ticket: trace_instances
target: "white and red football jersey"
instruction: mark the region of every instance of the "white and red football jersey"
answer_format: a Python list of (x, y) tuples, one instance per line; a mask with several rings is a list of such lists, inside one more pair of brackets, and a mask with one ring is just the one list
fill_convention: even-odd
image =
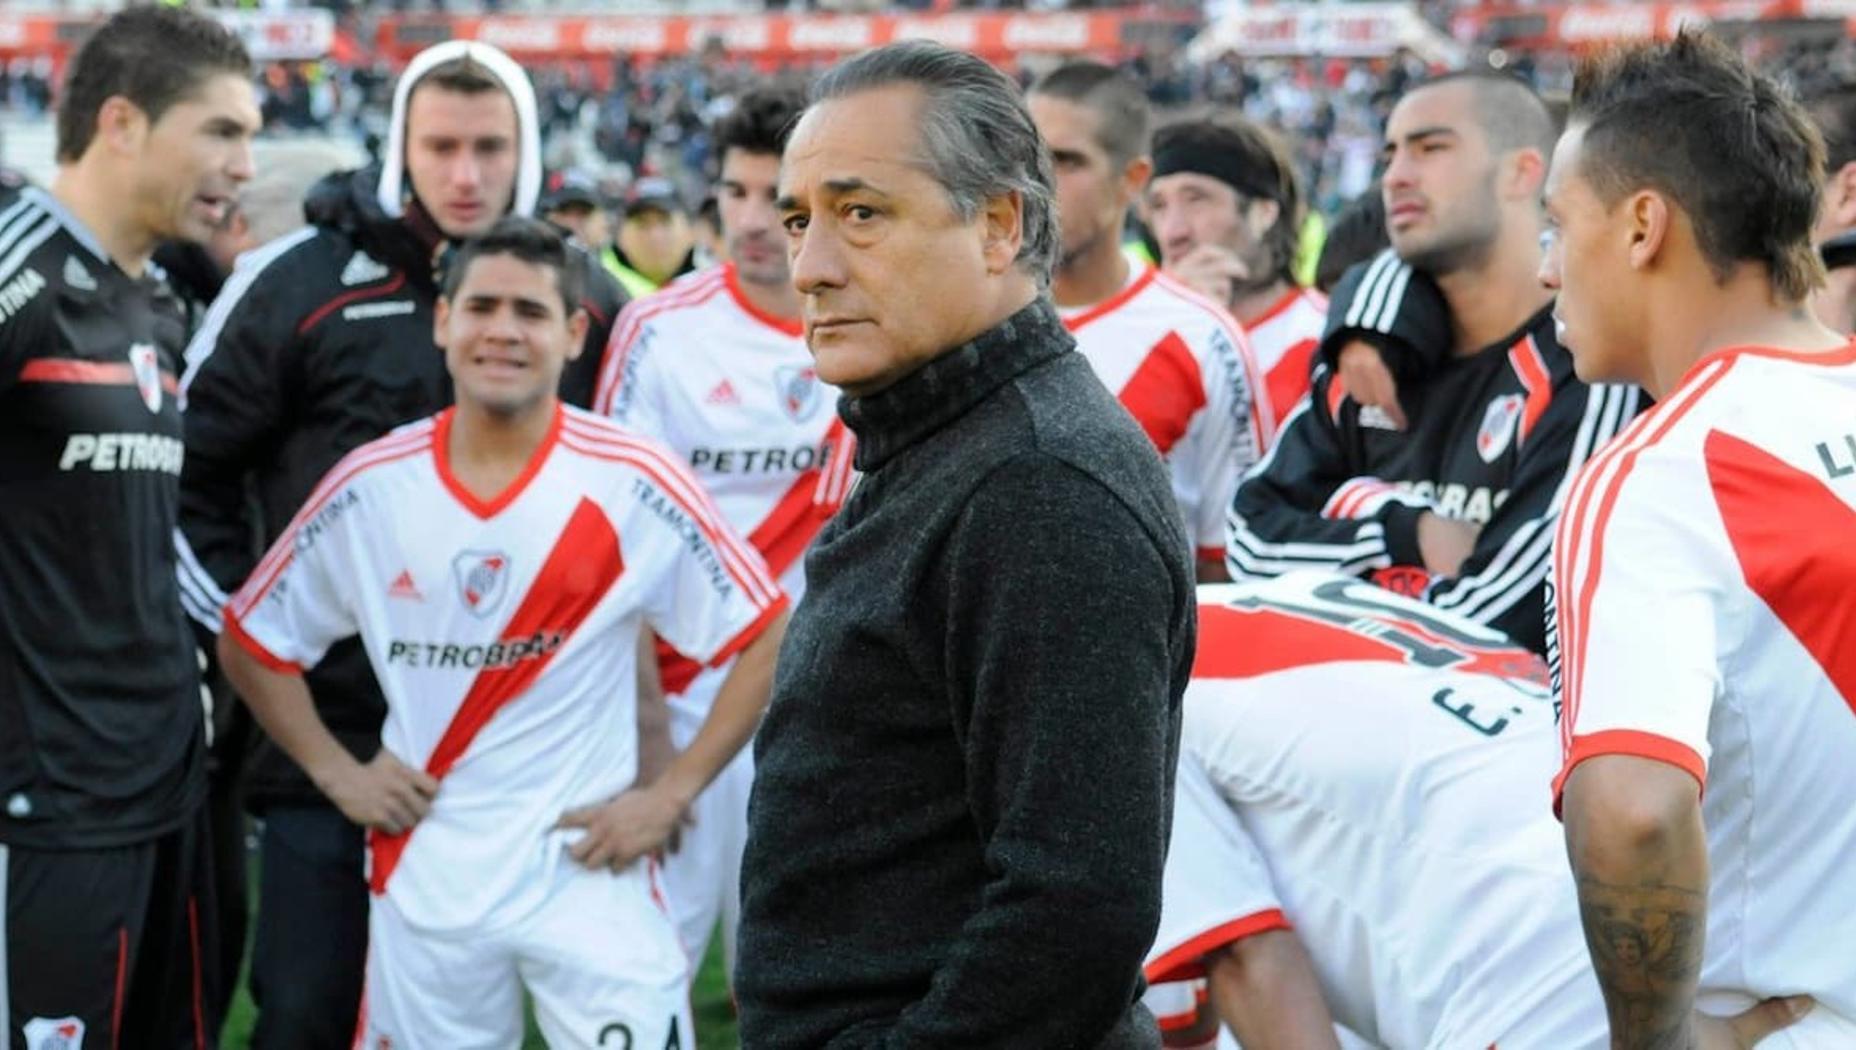
[[(838, 389), (819, 381), (800, 323), (771, 316), (755, 308), (742, 291), (733, 264), (724, 264), (685, 279), (627, 306), (617, 320), (593, 407), (629, 429), (662, 442), (681, 457), (714, 500), (726, 520), (755, 546), (795, 602), (803, 594), (803, 552), (848, 494), (851, 482), (853, 438), (837, 415)], [(664, 686), (673, 696), (685, 692), (700, 667), (674, 652), (661, 652)]]
[(1150, 982), (1191, 979), (1206, 951), (1267, 929), (1294, 928), (1305, 945), (1336, 1021), (1384, 1047), (1559, 1049), (1604, 1044), (1604, 1006), (1587, 957), (1561, 835), (1550, 815), (1528, 803), (1557, 762), (1557, 740), (1543, 662), (1490, 629), (1347, 576), (1298, 572), (1261, 582), (1200, 587), (1198, 651), (1183, 705), (1181, 756), (1159, 934), (1146, 965)]
[(1274, 418), (1279, 421), (1286, 420), (1293, 408), (1310, 390), (1313, 359), (1323, 333), (1328, 306), (1328, 298), (1313, 289), (1293, 287), (1260, 315), (1243, 325), (1260, 370)]
[(563, 407), (527, 469), (501, 496), (486, 502), (465, 489), (448, 468), (447, 440), (455, 409), (400, 429), (351, 453), (329, 473), (226, 609), (226, 630), (269, 667), (289, 672), (313, 665), (334, 641), (359, 633), (388, 702), (381, 743), (402, 761), (425, 770), (442, 782), (429, 815), (406, 835), (370, 837), (370, 884), (418, 928), (453, 930), (518, 919), (542, 903), (570, 839), (553, 825), (566, 810), (608, 799), (632, 783), (636, 767), (635, 666), (637, 636), (645, 623), (690, 655), (718, 664), (749, 643), (788, 603), (760, 556), (737, 537), (674, 454), (593, 414)]
[(1274, 415), (1263, 392), (1262, 377), (1243, 330), (1222, 307), (1152, 266), (1134, 272), (1129, 285), (1113, 297), (1079, 312), (1065, 312), (1064, 323), (1100, 379), (1131, 413), (1167, 461), (1176, 495), (1200, 558), (1222, 558), (1226, 517), (1239, 476), (1260, 457), (1275, 430)]
[[(1743, 347), (1704, 357), (1673, 391), (1584, 466), (1569, 490), (1556, 537), (1549, 643), (1562, 711), (1563, 770), (1554, 784), (1556, 802), (1573, 767), (1599, 755), (1624, 754), (1666, 762), (1695, 776), (1709, 841), (1710, 888), (1700, 1004), (1714, 1012), (1737, 1010), (1766, 995), (1810, 994), (1819, 1004), (1799, 1025), (1772, 1036), (1770, 1046), (1856, 1045), (1856, 862), (1856, 491), (1856, 344), (1831, 354), (1807, 355)], [(1843, 1041), (1816, 1039), (1812, 1031), (1841, 1017)]]

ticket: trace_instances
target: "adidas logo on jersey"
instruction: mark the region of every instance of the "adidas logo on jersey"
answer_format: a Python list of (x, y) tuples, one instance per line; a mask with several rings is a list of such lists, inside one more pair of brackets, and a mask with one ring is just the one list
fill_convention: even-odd
[(424, 601), (423, 597), (412, 577), (409, 570), (404, 570), (394, 579), (388, 590), (388, 596), (392, 598), (398, 598), (416, 601)]
[(74, 256), (67, 256), (64, 267), (63, 275), (64, 283), (74, 289), (81, 291), (95, 291), (98, 286), (96, 280), (86, 267)]
[(730, 380), (724, 379), (713, 388), (705, 398), (705, 403), (712, 405), (740, 405), (741, 401)]
[(349, 260), (339, 277), (343, 286), (353, 286), (377, 281), (389, 275), (390, 271), (385, 265), (378, 262), (364, 252), (356, 252)]

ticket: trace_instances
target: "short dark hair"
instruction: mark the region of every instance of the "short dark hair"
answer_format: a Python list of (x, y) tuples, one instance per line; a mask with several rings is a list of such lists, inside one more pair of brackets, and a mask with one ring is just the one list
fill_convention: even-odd
[(445, 270), (442, 292), (447, 300), (455, 296), (470, 265), (478, 259), (491, 256), (510, 256), (527, 263), (545, 266), (555, 271), (565, 315), (570, 316), (579, 308), (584, 294), (585, 278), (582, 259), (560, 231), (546, 221), (520, 216), (509, 216), (500, 220), (486, 232), (465, 242), (450, 259)]
[(1810, 238), (1818, 210), (1824, 143), (1800, 106), (1711, 35), (1684, 30), (1671, 41), (1621, 46), (1585, 60), (1575, 74), (1570, 124), (1584, 129), (1581, 172), (1608, 208), (1630, 193), (1649, 187), (1667, 196), (1689, 217), (1700, 249), (1718, 281), (1724, 283), (1741, 261), (1765, 266), (1772, 289), (1790, 301), (1801, 300), (1822, 281), (1822, 268)]
[(1530, 85), (1515, 74), (1494, 69), (1472, 68), (1444, 73), (1418, 84), (1413, 91), (1454, 84), (1464, 84), (1471, 93), (1478, 122), (1494, 151), (1501, 152), (1531, 148), (1539, 151), (1543, 159), (1550, 157), (1558, 135), (1559, 123), (1546, 102)]
[(1332, 289), (1348, 269), (1357, 263), (1373, 258), (1390, 245), (1382, 189), (1376, 181), (1368, 190), (1344, 205), (1329, 227), (1316, 267), (1315, 286), (1324, 293)]
[(938, 44), (915, 40), (875, 48), (831, 67), (811, 86), (812, 105), (887, 87), (913, 84), (926, 96), (919, 118), (920, 162), (942, 187), (955, 211), (964, 220), (973, 220), (989, 199), (1016, 192), (1022, 200), (1022, 240), (1015, 262), (1045, 288), (1060, 245), (1049, 154), (1031, 119), (1018, 84), (982, 58)]
[(1153, 152), (1156, 158), (1156, 177), (1169, 173), (1166, 156), (1222, 157), (1227, 166), (1241, 173), (1242, 185), (1220, 178), (1244, 196), (1276, 202), (1280, 216), (1264, 240), (1271, 251), (1275, 275), (1294, 283), (1294, 270), (1301, 243), (1302, 199), (1298, 178), (1286, 146), (1280, 138), (1256, 122), (1236, 114), (1220, 113), (1208, 116), (1198, 116), (1163, 125), (1153, 135)]
[(1824, 142), (1826, 169), (1833, 174), (1856, 159), (1856, 83), (1841, 82), (1807, 93), (1802, 100)]
[(803, 95), (798, 91), (780, 87), (765, 87), (749, 91), (741, 96), (732, 110), (717, 122), (712, 135), (714, 155), (723, 159), (731, 148), (748, 153), (779, 155), (783, 150), (787, 138), (805, 106)]
[(1123, 165), (1147, 152), (1151, 111), (1143, 90), (1127, 73), (1101, 63), (1090, 61), (1074, 61), (1057, 67), (1034, 84), (1029, 93), (1060, 99), (1086, 107), (1098, 116), (1096, 142), (1117, 165)]
[(188, 98), (211, 76), (224, 73), (249, 78), (254, 72), (249, 54), (238, 36), (211, 18), (180, 7), (162, 6), (127, 7), (107, 20), (86, 39), (68, 66), (56, 121), (56, 159), (67, 164), (81, 159), (96, 136), (98, 112), (108, 99), (119, 95), (137, 106), (154, 124), (174, 105)]
[(466, 54), (437, 64), (420, 76), (414, 85), (414, 89), (431, 86), (459, 94), (475, 95), (493, 91), (508, 91), (507, 86), (483, 64)]

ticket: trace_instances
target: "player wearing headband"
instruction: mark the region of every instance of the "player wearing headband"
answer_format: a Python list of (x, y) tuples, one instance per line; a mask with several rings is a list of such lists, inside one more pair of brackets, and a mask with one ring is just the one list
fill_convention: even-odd
[(1153, 175), (1145, 194), (1146, 217), (1160, 248), (1163, 268), (1181, 281), (1227, 307), (1245, 329), (1262, 373), (1275, 419), (1284, 419), (1308, 390), (1313, 356), (1321, 335), (1328, 305), (1325, 297), (1298, 284), (1294, 271), (1300, 238), (1302, 198), (1294, 170), (1282, 143), (1255, 123), (1236, 116), (1179, 122), (1162, 127), (1153, 138)]

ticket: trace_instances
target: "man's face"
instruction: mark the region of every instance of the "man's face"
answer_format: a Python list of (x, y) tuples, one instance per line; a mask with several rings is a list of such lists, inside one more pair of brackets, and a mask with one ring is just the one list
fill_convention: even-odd
[(548, 221), (567, 230), (583, 245), (597, 253), (611, 243), (611, 230), (610, 219), (605, 209), (576, 202), (553, 210), (546, 217)]
[(406, 136), (406, 172), (420, 203), (448, 238), (459, 240), (483, 234), (511, 208), (519, 163), (518, 122), (513, 102), (505, 90), (462, 93), (435, 84), (415, 87), (408, 105)]
[(582, 311), (566, 314), (555, 269), (508, 255), (487, 255), (471, 260), (453, 297), (439, 299), (435, 316), (435, 340), (442, 348), (460, 403), (469, 402), (503, 418), (520, 415), (547, 401), (557, 388), (565, 363), (580, 354), (588, 320)]
[(778, 186), (779, 158), (776, 154), (754, 153), (731, 147), (723, 156), (717, 201), (727, 257), (734, 263), (742, 280), (753, 284), (775, 286), (790, 282), (790, 273), (778, 213), (774, 206)]
[(1389, 237), (1399, 256), (1415, 268), (1434, 275), (1444, 275), (1476, 263), (1488, 253), (1500, 231), (1501, 215), (1496, 189), (1497, 164), (1476, 114), (1474, 97), (1468, 84), (1447, 83), (1414, 91), (1398, 102), (1387, 123), (1384, 152), (1387, 165), (1382, 184)]
[(1573, 356), (1576, 373), (1586, 382), (1644, 382), (1639, 335), (1645, 319), (1641, 316), (1638, 273), (1630, 266), (1631, 232), (1618, 224), (1614, 210), (1606, 207), (1580, 169), (1585, 128), (1575, 125), (1564, 134), (1556, 147), (1545, 189), (1548, 232), (1540, 269), (1541, 283), (1558, 293), (1554, 309), (1559, 340)]
[(652, 207), (637, 211), (625, 218), (618, 235), (619, 247), (637, 270), (660, 285), (674, 275), (693, 246), (693, 236), (687, 218), (679, 212), (671, 212)]
[(1246, 286), (1267, 285), (1277, 278), (1265, 237), (1281, 211), (1274, 201), (1246, 199), (1228, 184), (1212, 176), (1191, 172), (1179, 172), (1151, 179), (1146, 193), (1147, 223), (1160, 247), (1163, 268), (1172, 268), (1201, 245), (1215, 245), (1229, 250), (1244, 264), (1250, 275)]
[(144, 227), (158, 238), (208, 243), (223, 226), (236, 205), (239, 187), (254, 175), (251, 141), (261, 123), (254, 89), (245, 78), (227, 73), (211, 75), (189, 96), (169, 107), (142, 135), (139, 156), (129, 177), (137, 203), (137, 214)]
[(1048, 95), (1034, 94), (1028, 98), (1028, 107), (1039, 133), (1046, 143), (1052, 159), (1062, 244), (1057, 270), (1065, 270), (1107, 238), (1119, 244), (1124, 218), (1139, 186), (1128, 170), (1136, 165), (1118, 165), (1099, 143), (1100, 115), (1085, 105)]
[(942, 186), (920, 164), (919, 108), (924, 100), (919, 87), (890, 86), (819, 104), (806, 113), (789, 141), (780, 178), (780, 213), (788, 238), (794, 286), (802, 296), (806, 339), (823, 380), (858, 395), (877, 391), (985, 328), (975, 292), (991, 279), (985, 252), (985, 211), (966, 221), (957, 214)]

